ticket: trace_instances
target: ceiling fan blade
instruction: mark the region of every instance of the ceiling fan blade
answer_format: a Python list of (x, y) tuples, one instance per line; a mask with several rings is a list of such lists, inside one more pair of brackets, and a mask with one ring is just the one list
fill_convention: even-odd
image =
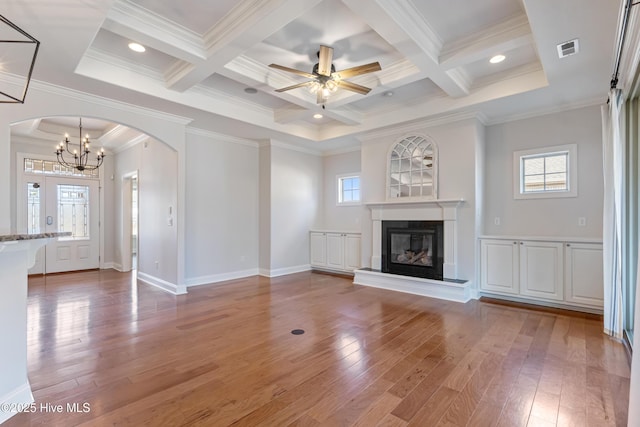
[(338, 84), (340, 88), (344, 89), (364, 95), (365, 95), (370, 92), (371, 89), (360, 85), (343, 80), (342, 80), (338, 82)]
[(316, 76), (310, 73), (303, 71), (283, 66), (276, 64), (270, 64), (269, 67), (296, 74), (299, 75), (309, 78), (315, 79), (317, 77)]
[(314, 82), (311, 81), (306, 82), (300, 83), (297, 84), (274, 90), (277, 92), (282, 92), (294, 89), (301, 87), (305, 87), (310, 85)]
[(331, 69), (333, 52), (333, 48), (322, 45), (320, 47), (319, 55), (318, 70), (318, 74), (325, 76), (331, 76)]
[(335, 75), (339, 75), (339, 78), (344, 79), (364, 74), (381, 70), (381, 65), (377, 62), (368, 64), (354, 67), (343, 70), (333, 73)]

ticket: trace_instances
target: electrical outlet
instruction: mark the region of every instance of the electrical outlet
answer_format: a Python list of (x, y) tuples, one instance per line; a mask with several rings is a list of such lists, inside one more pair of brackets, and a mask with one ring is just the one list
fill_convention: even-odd
[(585, 227), (586, 225), (586, 217), (579, 217), (578, 220), (578, 225), (582, 227)]
[(494, 220), (494, 225), (499, 226), (501, 225), (501, 218), (499, 217), (495, 217)]
[(155, 267), (157, 271), (159, 268), (159, 261), (155, 261)]

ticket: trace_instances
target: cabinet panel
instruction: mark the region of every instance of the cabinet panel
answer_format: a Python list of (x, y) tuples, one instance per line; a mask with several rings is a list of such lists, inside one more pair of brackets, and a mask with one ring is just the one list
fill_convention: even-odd
[(570, 302), (602, 308), (603, 306), (603, 272), (602, 245), (598, 244), (570, 243), (565, 246), (565, 260), (566, 264), (565, 281), (565, 299)]
[(519, 273), (518, 250), (517, 242), (501, 240), (481, 240), (481, 289), (490, 291), (513, 294), (519, 294), (518, 281)]
[(520, 294), (540, 298), (556, 300), (563, 300), (563, 258), (562, 243), (550, 242), (529, 242), (525, 241), (520, 243)]
[(360, 266), (360, 255), (361, 239), (359, 235), (347, 234), (345, 236), (345, 261), (344, 266), (346, 270), (351, 271), (358, 269)]
[(322, 233), (310, 232), (310, 264), (313, 266), (319, 266), (321, 267), (326, 266), (327, 247), (326, 244), (326, 234)]
[(344, 251), (343, 234), (327, 233), (327, 267), (341, 270), (344, 269)]

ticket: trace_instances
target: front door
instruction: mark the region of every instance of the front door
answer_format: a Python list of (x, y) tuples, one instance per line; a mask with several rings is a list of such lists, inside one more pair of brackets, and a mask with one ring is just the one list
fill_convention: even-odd
[[(38, 222), (40, 230), (47, 232), (72, 232), (71, 236), (59, 238), (47, 244), (39, 253), (38, 262), (29, 273), (40, 272), (51, 273), (99, 268), (99, 184), (97, 180), (63, 177), (38, 177), (37, 192), (34, 188), (34, 183), (29, 182), (27, 186), (29, 209), (29, 221), (33, 223)], [(36, 193), (39, 199), (37, 207), (33, 202)], [(40, 215), (34, 215), (37, 208)]]

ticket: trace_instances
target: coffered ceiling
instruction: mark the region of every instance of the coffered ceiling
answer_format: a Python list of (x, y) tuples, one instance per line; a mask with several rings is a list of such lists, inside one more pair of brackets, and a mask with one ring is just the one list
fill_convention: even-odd
[[(329, 150), (355, 144), (357, 135), (408, 122), (456, 117), (476, 113), (488, 123), (538, 113), (605, 101), (612, 66), (619, 0), (355, 0), (4, 0), (2, 14), (42, 42), (33, 79), (191, 118), (191, 127), (252, 139), (276, 138), (319, 150)], [(340, 89), (323, 105), (316, 104), (316, 96), (304, 88), (278, 93), (275, 89), (307, 81), (304, 77), (268, 67), (273, 63), (311, 73), (320, 44), (334, 48), (333, 65), (339, 70), (378, 61), (383, 69), (348, 80), (373, 89), (366, 96)], [(560, 59), (555, 45), (578, 38), (579, 53)], [(127, 47), (132, 40), (146, 47), (145, 53), (135, 53)], [(506, 59), (495, 65), (488, 60), (499, 53)]]

